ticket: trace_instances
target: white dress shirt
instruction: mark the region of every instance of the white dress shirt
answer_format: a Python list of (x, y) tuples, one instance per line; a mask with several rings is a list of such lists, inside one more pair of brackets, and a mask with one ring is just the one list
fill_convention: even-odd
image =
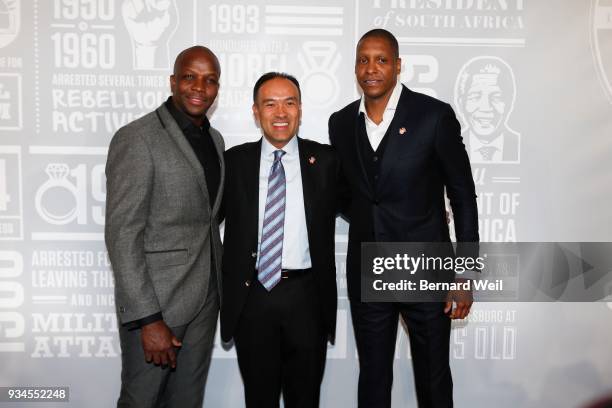
[(365, 117), (365, 125), (368, 138), (373, 149), (375, 152), (384, 137), (393, 119), (402, 91), (402, 84), (398, 81), (397, 81), (384, 112), (382, 121), (378, 124), (371, 120), (367, 113), (364, 100), (364, 96), (362, 96), (359, 109), (359, 113), (363, 112)]
[[(281, 160), (285, 173), (286, 185), (285, 212), (282, 255), (282, 269), (306, 269), (312, 266), (310, 255), (306, 221), (297, 136), (295, 136), (281, 149), (285, 152)], [(262, 142), (259, 175), (259, 206), (258, 229), (258, 245), (257, 266), (259, 262), (261, 248), (261, 240), (268, 186), (268, 180), (274, 159), (274, 151), (279, 150), (263, 137)]]

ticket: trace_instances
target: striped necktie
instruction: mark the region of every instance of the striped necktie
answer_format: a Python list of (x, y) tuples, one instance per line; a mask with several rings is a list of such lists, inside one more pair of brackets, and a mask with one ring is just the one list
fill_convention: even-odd
[(268, 187), (261, 238), (259, 263), (258, 272), (258, 279), (269, 292), (281, 280), (282, 256), (284, 230), (286, 187), (285, 172), (281, 160), (285, 152), (277, 149), (274, 153), (274, 159), (268, 180)]

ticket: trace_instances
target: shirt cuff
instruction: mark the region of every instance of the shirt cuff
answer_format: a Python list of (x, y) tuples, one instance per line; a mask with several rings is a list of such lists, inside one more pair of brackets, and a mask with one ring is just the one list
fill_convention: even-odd
[(162, 313), (161, 312), (157, 312), (157, 313), (150, 315), (140, 319), (128, 322), (123, 324), (123, 326), (129, 330), (131, 330), (141, 328), (146, 325), (154, 322), (163, 319)]

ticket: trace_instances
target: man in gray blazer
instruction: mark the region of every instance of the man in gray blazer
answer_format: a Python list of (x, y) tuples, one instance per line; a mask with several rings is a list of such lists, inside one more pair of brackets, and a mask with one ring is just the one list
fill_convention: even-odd
[(218, 131), (210, 127), (206, 114), (218, 94), (220, 69), (216, 56), (207, 47), (195, 46), (180, 53), (176, 59), (173, 74), (170, 78), (172, 96), (156, 110), (118, 130), (111, 142), (106, 166), (107, 190), (105, 240), (115, 276), (115, 299), (119, 320), (119, 331), (122, 354), (122, 385), (118, 407), (201, 407), (208, 368), (210, 363), (220, 301), (221, 244), (218, 219), (224, 181), (223, 140)]

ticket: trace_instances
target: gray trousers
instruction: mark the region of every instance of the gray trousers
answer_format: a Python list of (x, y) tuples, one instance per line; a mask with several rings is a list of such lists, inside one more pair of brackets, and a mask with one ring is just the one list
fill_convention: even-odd
[(140, 329), (129, 330), (120, 326), (119, 333), (122, 356), (121, 390), (117, 408), (159, 408), (163, 407), (172, 408), (202, 408), (205, 385), (210, 364), (219, 308), (219, 303), (216, 282), (211, 281), (206, 302), (195, 318), (187, 325), (170, 328), (175, 336), (182, 341), (182, 347), (178, 349), (176, 369), (164, 368), (145, 361)]

